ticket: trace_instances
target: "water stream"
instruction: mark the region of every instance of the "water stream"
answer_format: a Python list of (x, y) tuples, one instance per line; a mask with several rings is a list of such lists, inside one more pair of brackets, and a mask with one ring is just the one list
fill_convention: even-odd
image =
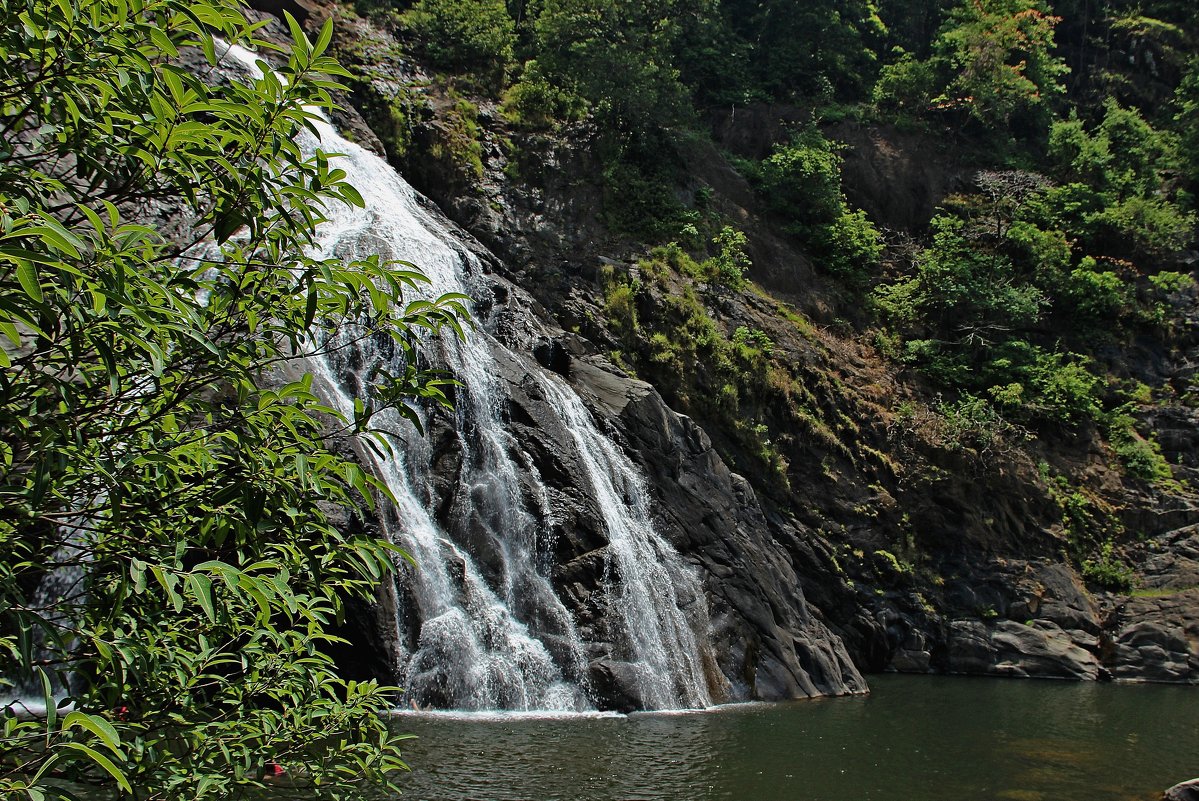
[[(548, 504), (539, 503), (541, 478), (504, 424), (505, 389), (495, 354), (521, 366), (558, 415), (557, 426), (568, 431), (575, 455), (588, 474), (580, 480), (604, 514), (608, 543), (606, 563), (609, 632), (620, 659), (632, 665), (637, 695), (649, 709), (703, 707), (710, 704), (701, 658), (708, 622), (698, 578), (654, 528), (644, 484), (628, 457), (602, 434), (570, 385), (525, 354), (511, 352), (486, 331), (488, 320), (483, 320), (462, 342), (449, 337), (428, 341), (424, 356), (445, 367), (463, 384), (455, 399), (457, 446), (461, 457), (448, 512), (435, 517), (430, 445), (397, 415), (377, 420), (378, 427), (399, 432), (391, 456), (360, 448), (373, 471), (386, 482), (398, 502), (379, 516), (387, 535), (413, 555), (418, 569), (406, 571), (398, 625), (408, 699), (414, 704), (462, 709), (581, 710), (592, 707), (587, 668), (591, 651), (546, 574)], [(322, 149), (342, 154), (336, 161), (365, 200), (366, 208), (333, 207), (318, 234), (321, 256), (376, 254), (413, 263), (430, 278), (429, 296), (453, 292), (477, 296), (488, 293), (483, 267), (443, 221), (422, 206), (415, 191), (381, 159), (339, 136), (328, 124), (318, 124)], [(328, 401), (347, 415), (377, 368), (395, 368), (396, 351), (385, 342), (366, 340), (332, 354), (310, 357), (306, 365)], [(254, 69), (253, 55), (234, 47), (229, 55)], [(307, 134), (301, 146), (311, 150), (318, 142)]]

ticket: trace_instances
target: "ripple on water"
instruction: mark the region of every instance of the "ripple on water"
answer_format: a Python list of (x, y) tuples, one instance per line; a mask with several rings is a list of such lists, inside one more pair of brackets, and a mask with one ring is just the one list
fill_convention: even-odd
[(573, 714), (404, 713), (396, 718), (399, 729), (419, 735), (405, 751), (414, 772), (404, 780), (402, 801), (873, 801), (959, 801), (964, 797), (986, 801), (1138, 801), (1160, 798), (1163, 788), (1199, 773), (1199, 692), (1196, 688), (1093, 685), (1027, 681), (875, 676), (872, 696), (779, 704), (749, 704), (683, 713)]

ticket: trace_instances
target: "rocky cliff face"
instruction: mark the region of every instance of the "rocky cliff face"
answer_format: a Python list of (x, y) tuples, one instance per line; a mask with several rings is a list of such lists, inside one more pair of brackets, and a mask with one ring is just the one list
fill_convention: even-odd
[[(767, 468), (738, 428), (695, 398), (704, 391), (702, 364), (694, 386), (648, 369), (631, 378), (610, 356), (620, 348), (647, 347), (606, 320), (601, 275), (613, 268), (637, 274), (638, 246), (610, 233), (599, 220), (602, 197), (585, 127), (551, 134), (513, 130), (488, 100), (478, 97), (471, 162), (452, 155), (461, 128), (444, 91), (417, 65), (399, 58), (392, 33), (339, 11), (341, 55), (354, 72), (352, 112), (338, 122), (387, 157), (488, 252), (492, 290), (484, 318), (498, 340), (566, 378), (649, 479), (661, 532), (700, 573), (713, 624), (709, 682), (721, 698), (778, 698), (862, 691), (861, 671), (938, 672), (1199, 683), (1199, 502), (1185, 484), (1153, 488), (1113, 473), (1096, 431), (1045, 431), (1031, 446), (1015, 430), (986, 443), (954, 441), (930, 412), (937, 399), (918, 379), (885, 360), (853, 324), (857, 313), (758, 208), (747, 185), (710, 144), (681, 155), (692, 165), (693, 184), (679, 189), (688, 202), (701, 187), (716, 207), (748, 232), (758, 290), (704, 297), (705, 312), (729, 335), (738, 327), (765, 332), (773, 344), (771, 367), (787, 379), (759, 389), (751, 413), (778, 434), (770, 445), (780, 457)], [(552, 581), (583, 628), (603, 642), (596, 613), (604, 561), (603, 515), (579, 488), (579, 473), (519, 363), (500, 361), (509, 399), (505, 417), (554, 491)], [(931, 144), (910, 134), (844, 126), (834, 134), (853, 145), (846, 158), (846, 193), (886, 225), (916, 229), (969, 172)], [(1174, 387), (1178, 399), (1150, 422), (1180, 483), (1199, 477), (1197, 421), (1188, 399), (1198, 354), (1194, 295), (1177, 298), (1191, 322), (1170, 347), (1148, 342), (1127, 370), (1155, 388)], [(1110, 592), (1086, 580), (1068, 541), (1070, 498), (1061, 476), (1096, 500), (1091, 511), (1141, 535), (1114, 554), (1136, 570), (1136, 593)], [(767, 147), (788, 112), (761, 107), (713, 125), (725, 148), (746, 152)], [(590, 655), (591, 681), (603, 706), (632, 709), (640, 702), (601, 643)], [(649, 279), (637, 301), (642, 320), (664, 314), (670, 299), (685, 290), (683, 277)], [(444, 496), (456, 473), (451, 438), (432, 431)]]
[[(565, 376), (596, 417), (636, 461), (651, 485), (658, 529), (680, 553), (700, 569), (711, 621), (712, 658), (709, 679), (717, 700), (776, 699), (862, 692), (867, 687), (840, 640), (807, 604), (795, 564), (779, 543), (748, 481), (729, 470), (703, 431), (690, 419), (671, 410), (650, 384), (623, 375), (581, 338), (555, 329), (550, 322), (536, 320), (524, 295), (512, 287), (507, 306), (495, 321), (501, 340), (510, 347), (535, 354), (542, 366)], [(554, 477), (554, 497), (559, 500), (552, 539), (558, 543), (552, 575), (585, 632), (592, 633), (602, 625), (594, 611), (603, 607), (594, 596), (603, 585), (604, 548), (602, 511), (592, 506), (578, 480), (584, 471), (560, 445), (568, 436), (555, 430), (545, 409), (546, 399), (529, 392), (522, 368), (516, 365), (502, 377), (509, 386), (510, 424), (518, 439), (531, 444), (540, 475)], [(620, 670), (602, 661), (593, 665), (593, 677), (606, 705), (622, 709), (639, 706), (620, 681)]]

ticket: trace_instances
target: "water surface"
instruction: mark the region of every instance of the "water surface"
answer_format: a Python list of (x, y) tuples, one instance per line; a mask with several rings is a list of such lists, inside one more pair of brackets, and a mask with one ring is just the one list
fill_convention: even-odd
[(1105, 684), (965, 678), (873, 676), (871, 696), (729, 707), (701, 713), (539, 718), (404, 715), (396, 721), (400, 729), (420, 736), (405, 751), (414, 772), (404, 780), (404, 801), (697, 801), (708, 798), (744, 801), (951, 801), (999, 799), (1018, 801), (1156, 801), (1167, 786), (1199, 775), (1199, 687)]

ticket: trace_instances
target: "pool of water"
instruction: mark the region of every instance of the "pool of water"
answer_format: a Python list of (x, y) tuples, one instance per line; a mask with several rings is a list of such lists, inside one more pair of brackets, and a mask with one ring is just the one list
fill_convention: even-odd
[(1103, 684), (963, 678), (874, 676), (871, 696), (724, 707), (702, 713), (550, 718), (413, 714), (397, 717), (397, 728), (417, 735), (405, 751), (413, 772), (403, 780), (405, 801), (696, 801), (707, 798), (743, 801), (952, 801), (999, 799), (1023, 801), (1156, 801), (1167, 786), (1199, 775), (1199, 687)]

